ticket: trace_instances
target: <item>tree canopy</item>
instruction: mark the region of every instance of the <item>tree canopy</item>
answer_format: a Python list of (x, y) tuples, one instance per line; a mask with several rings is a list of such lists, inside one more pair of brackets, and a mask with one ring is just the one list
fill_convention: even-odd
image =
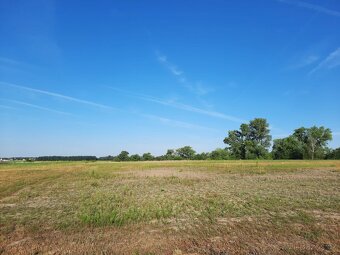
[(177, 148), (176, 153), (180, 158), (185, 159), (193, 159), (196, 153), (195, 150), (193, 150), (191, 146), (185, 146), (181, 148)]
[(312, 126), (311, 128), (307, 128), (303, 127), (299, 128), (294, 131), (293, 136), (297, 138), (303, 145), (304, 153), (304, 158), (314, 159), (317, 158), (324, 158), (325, 154), (325, 151), (328, 141), (332, 140), (332, 134), (330, 129), (322, 126), (320, 127)]
[(269, 153), (268, 149), (270, 148), (271, 137), (270, 133), (269, 126), (266, 119), (262, 118), (256, 118), (248, 123), (250, 124), (241, 124), (239, 130), (228, 131), (228, 136), (224, 139), (224, 143), (227, 144), (227, 148), (231, 153), (232, 156), (237, 159), (246, 159), (267, 158)]
[(313, 126), (310, 128), (301, 127), (294, 130), (293, 134), (286, 138), (274, 140), (273, 148), (272, 153), (274, 159), (321, 159), (326, 158), (326, 156), (329, 151), (327, 147), (327, 143), (332, 139), (332, 135), (331, 130), (322, 126), (320, 127)]
[(125, 151), (123, 151), (115, 158), (119, 161), (128, 161), (129, 159), (129, 152)]
[(273, 143), (273, 149), (272, 151), (273, 159), (303, 159), (304, 149), (303, 145), (297, 138), (293, 136), (288, 136), (290, 137), (279, 139), (275, 139)]

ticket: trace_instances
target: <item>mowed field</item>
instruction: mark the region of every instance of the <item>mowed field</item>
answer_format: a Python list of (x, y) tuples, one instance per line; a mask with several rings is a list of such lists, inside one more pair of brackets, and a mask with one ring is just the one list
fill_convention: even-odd
[(266, 254), (340, 254), (340, 161), (169, 161), (167, 162), (56, 162), (8, 163), (0, 164), (0, 254), (186, 254), (245, 254), (249, 255)]

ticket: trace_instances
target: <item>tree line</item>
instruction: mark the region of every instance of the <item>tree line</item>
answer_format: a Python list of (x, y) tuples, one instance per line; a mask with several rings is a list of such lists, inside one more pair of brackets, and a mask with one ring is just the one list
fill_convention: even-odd
[(102, 160), (127, 161), (173, 160), (205, 160), (209, 159), (214, 160), (245, 159), (340, 159), (340, 148), (333, 150), (327, 146), (328, 142), (332, 140), (332, 133), (329, 128), (313, 126), (309, 128), (302, 127), (295, 129), (293, 133), (287, 137), (279, 139), (272, 140), (270, 133), (269, 125), (266, 119), (262, 118), (256, 118), (248, 123), (241, 124), (239, 129), (229, 131), (227, 136), (223, 140), (226, 145), (225, 149), (219, 148), (207, 153), (196, 153), (192, 147), (186, 146), (176, 149), (168, 149), (165, 155), (158, 156), (154, 156), (150, 153), (145, 153), (142, 155), (134, 154), (130, 156), (127, 151), (122, 151), (119, 155), (100, 158)]
[(131, 154), (125, 150), (115, 156), (95, 157), (97, 156), (47, 156), (34, 158), (35, 160), (44, 161), (69, 160), (67, 161), (89, 160), (133, 161), (173, 160), (218, 160), (241, 159), (335, 159), (340, 159), (340, 148), (332, 149), (327, 146), (328, 142), (332, 140), (332, 133), (329, 128), (313, 126), (309, 128), (303, 127), (298, 128), (290, 135), (284, 138), (272, 140), (269, 125), (266, 119), (262, 118), (256, 118), (247, 123), (241, 124), (239, 130), (232, 130), (228, 131), (228, 136), (224, 138), (225, 148), (219, 148), (209, 152), (197, 153), (191, 146), (186, 146), (176, 149), (168, 149), (164, 155), (159, 156), (155, 156), (148, 152), (141, 155), (137, 154)]
[(97, 160), (97, 157), (95, 156), (42, 156), (35, 158), (35, 160), (40, 161), (90, 161)]
[(227, 144), (227, 149), (235, 159), (340, 159), (339, 154), (340, 148), (333, 150), (327, 146), (328, 142), (332, 140), (332, 133), (329, 128), (313, 126), (309, 128), (302, 127), (295, 129), (293, 133), (287, 137), (273, 140), (272, 152), (268, 152), (271, 145), (271, 138), (268, 121), (262, 118), (257, 118), (246, 124), (241, 124), (240, 129), (238, 130), (229, 131), (228, 136), (224, 139), (224, 143)]
[(229, 154), (227, 150), (219, 148), (209, 153), (198, 153), (190, 146), (186, 146), (176, 149), (168, 149), (164, 155), (158, 156), (154, 156), (150, 153), (145, 153), (141, 155), (137, 154), (130, 155), (128, 151), (123, 151), (116, 156), (112, 156), (102, 157), (98, 158), (98, 160), (102, 160), (125, 161), (151, 161), (156, 160), (154, 161), (165, 160), (205, 160), (209, 159), (218, 160), (224, 160), (231, 159)]

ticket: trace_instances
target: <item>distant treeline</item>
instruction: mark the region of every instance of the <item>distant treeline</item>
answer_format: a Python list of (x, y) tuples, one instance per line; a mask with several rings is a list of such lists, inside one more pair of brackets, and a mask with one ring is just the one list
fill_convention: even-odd
[(220, 160), (243, 159), (340, 159), (340, 148), (332, 149), (327, 146), (328, 142), (332, 139), (332, 133), (329, 128), (313, 126), (309, 128), (302, 127), (295, 129), (293, 133), (287, 137), (273, 140), (270, 134), (269, 125), (266, 119), (260, 118), (256, 118), (248, 123), (241, 124), (239, 130), (232, 130), (228, 132), (228, 136), (223, 140), (227, 148), (218, 148), (211, 152), (197, 153), (191, 146), (186, 146), (176, 149), (168, 149), (165, 155), (155, 156), (148, 152), (141, 155), (137, 154), (130, 155), (128, 151), (123, 151), (119, 154), (115, 156), (95, 157), (97, 156), (46, 156), (34, 158), (27, 158), (27, 160), (48, 161), (77, 161), (84, 160), (88, 161), (99, 160), (122, 161), (141, 161), (164, 160)]
[(97, 160), (97, 157), (95, 156), (41, 156), (34, 159), (37, 161), (90, 161)]
[(205, 160), (209, 159), (218, 160), (224, 160), (231, 159), (230, 155), (226, 149), (217, 149), (209, 153), (196, 153), (192, 147), (188, 146), (186, 146), (176, 149), (168, 149), (166, 154), (159, 156), (155, 156), (148, 152), (143, 154), (144, 155), (134, 154), (130, 155), (128, 151), (122, 151), (119, 155), (115, 156), (111, 156), (101, 157), (97, 159), (99, 160), (125, 161), (151, 161), (156, 160), (154, 161), (169, 160)]

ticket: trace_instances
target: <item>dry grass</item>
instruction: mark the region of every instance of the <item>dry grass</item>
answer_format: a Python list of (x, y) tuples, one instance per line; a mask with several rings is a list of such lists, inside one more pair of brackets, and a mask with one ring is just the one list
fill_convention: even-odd
[(124, 163), (102, 162), (13, 163), (0, 165), (0, 254), (194, 254), (340, 254), (340, 161), (170, 161), (168, 162), (150, 162)]

